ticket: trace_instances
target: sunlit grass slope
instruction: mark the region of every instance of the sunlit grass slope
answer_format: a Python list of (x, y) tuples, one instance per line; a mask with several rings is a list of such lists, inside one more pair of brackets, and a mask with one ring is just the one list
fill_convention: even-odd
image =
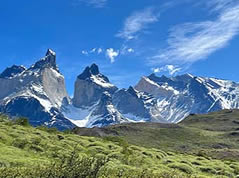
[[(196, 132), (190, 135), (180, 136), (181, 131), (175, 132), (175, 137), (166, 141), (152, 143), (159, 138), (168, 138), (167, 131), (163, 129), (153, 128), (149, 128), (145, 127), (143, 131), (148, 132), (147, 136), (143, 135), (141, 130), (139, 132), (137, 126), (134, 131), (126, 130), (120, 130), (127, 135), (125, 138), (116, 136), (92, 137), (80, 136), (67, 132), (63, 133), (53, 129), (48, 129), (43, 127), (35, 128), (29, 126), (25, 119), (20, 119), (16, 121), (9, 121), (7, 117), (2, 115), (0, 118), (0, 177), (83, 177), (110, 177), (114, 178), (121, 177), (143, 177), (147, 178), (160, 177), (224, 177), (236, 177), (239, 173), (239, 163), (235, 160), (225, 160), (215, 159), (209, 156), (203, 154), (203, 152), (196, 154), (191, 154), (164, 149), (175, 144), (177, 145), (180, 141), (185, 141), (185, 145), (189, 144), (192, 138), (197, 139), (198, 136), (207, 143), (209, 140), (206, 136)], [(154, 133), (159, 130), (159, 134), (151, 138), (152, 134), (150, 132)], [(177, 142), (173, 143), (176, 139), (180, 139)], [(126, 133), (133, 133), (130, 136)], [(126, 129), (131, 129), (131, 125)], [(165, 136), (161, 136), (164, 132)], [(129, 140), (129, 144), (126, 140)]]

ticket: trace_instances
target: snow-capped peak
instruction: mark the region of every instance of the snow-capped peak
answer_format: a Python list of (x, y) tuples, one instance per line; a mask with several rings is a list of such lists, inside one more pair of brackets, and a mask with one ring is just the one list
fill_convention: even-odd
[(47, 68), (51, 68), (59, 72), (59, 70), (56, 63), (56, 53), (50, 49), (48, 49), (45, 57), (36, 62), (36, 63), (29, 68), (31, 70), (40, 69)]
[(99, 69), (97, 65), (96, 64), (92, 64), (89, 68), (89, 66), (85, 68), (85, 70), (77, 77), (79, 78), (77, 79), (90, 81), (104, 88), (107, 88), (116, 87), (112, 84), (111, 84), (108, 78), (99, 72)]

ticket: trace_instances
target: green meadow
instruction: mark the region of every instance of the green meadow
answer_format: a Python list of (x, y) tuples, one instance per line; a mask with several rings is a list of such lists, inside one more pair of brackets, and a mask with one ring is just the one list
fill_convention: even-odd
[[(1, 115), (0, 118), (0, 178), (13, 177), (31, 178), (36, 177), (67, 177), (71, 178), (75, 177), (90, 178), (98, 177), (103, 178), (131, 177), (136, 178), (156, 178), (160, 177), (165, 178), (178, 178), (191, 177), (200, 178), (207, 177), (211, 178), (216, 177), (239, 177), (238, 145), (237, 126), (237, 120), (229, 118), (231, 125), (227, 121), (221, 122), (222, 114), (227, 116), (231, 113), (222, 113), (214, 113), (214, 116), (191, 116), (178, 126), (162, 126), (151, 124), (134, 124), (114, 126), (110, 126), (107, 133), (111, 130), (115, 134), (106, 134), (103, 136), (94, 136), (94, 130), (90, 129), (84, 132), (84, 135), (91, 134), (91, 137), (87, 136), (82, 136), (80, 128), (73, 131), (60, 132), (55, 129), (51, 129), (44, 127), (39, 127), (35, 128), (30, 126), (26, 119), (22, 118), (12, 121), (9, 120), (7, 116)], [(205, 120), (215, 119), (217, 117), (220, 127), (216, 124)], [(230, 114), (238, 114), (238, 110)]]

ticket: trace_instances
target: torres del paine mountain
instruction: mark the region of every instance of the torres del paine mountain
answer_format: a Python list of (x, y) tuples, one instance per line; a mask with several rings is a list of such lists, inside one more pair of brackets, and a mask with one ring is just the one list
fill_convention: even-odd
[(154, 74), (142, 77), (135, 86), (131, 86), (127, 89), (121, 89), (111, 83), (109, 79), (101, 73), (98, 66), (95, 63), (88, 67), (76, 78), (74, 94), (73, 98), (70, 98), (66, 90), (64, 77), (57, 66), (55, 52), (49, 49), (44, 57), (28, 68), (14, 65), (4, 70), (0, 75), (0, 112), (4, 113), (12, 117), (27, 117), (33, 126), (44, 125), (50, 127), (55, 127), (61, 130), (70, 129), (77, 126), (82, 127), (101, 127), (115, 124), (133, 122), (148, 122), (171, 123), (177, 123), (181, 121), (190, 114), (197, 113), (206, 113), (226, 109), (239, 109), (239, 84), (235, 82), (213, 78), (197, 77), (190, 74), (186, 74), (173, 77), (169, 77), (163, 76), (159, 77)]

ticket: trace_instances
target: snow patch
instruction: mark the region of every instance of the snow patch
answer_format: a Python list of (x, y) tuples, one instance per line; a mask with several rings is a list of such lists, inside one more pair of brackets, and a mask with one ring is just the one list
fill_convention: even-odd
[(126, 119), (130, 122), (137, 123), (142, 123), (148, 121), (149, 119), (144, 118), (136, 116), (132, 114), (129, 113), (127, 114), (122, 115), (126, 118), (128, 118)]
[(114, 85), (106, 81), (101, 77), (96, 75), (93, 75), (90, 77), (92, 81), (98, 85), (99, 85), (105, 88), (109, 88), (114, 87)]
[(92, 113), (93, 108), (94, 107), (85, 109), (81, 108), (77, 108), (72, 105), (68, 105), (63, 112), (63, 114), (66, 118), (79, 127), (87, 127), (89, 121)]

